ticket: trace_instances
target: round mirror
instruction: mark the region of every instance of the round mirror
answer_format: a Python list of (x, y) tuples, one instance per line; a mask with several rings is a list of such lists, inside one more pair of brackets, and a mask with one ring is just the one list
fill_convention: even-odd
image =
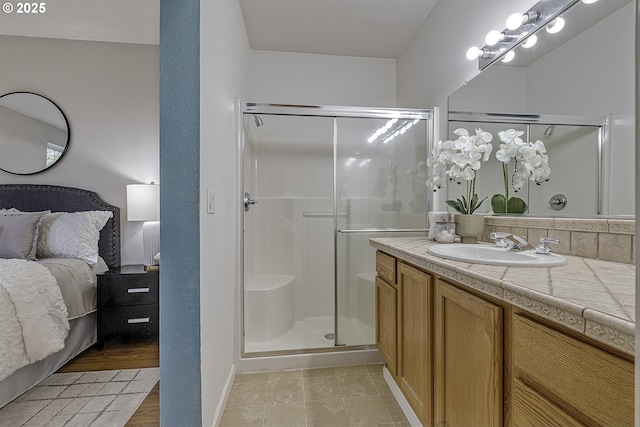
[(0, 96), (0, 169), (9, 173), (21, 175), (29, 175), (42, 172), (54, 166), (65, 154), (69, 145), (70, 133), (67, 118), (57, 105), (47, 98), (37, 94), (26, 92), (13, 92)]

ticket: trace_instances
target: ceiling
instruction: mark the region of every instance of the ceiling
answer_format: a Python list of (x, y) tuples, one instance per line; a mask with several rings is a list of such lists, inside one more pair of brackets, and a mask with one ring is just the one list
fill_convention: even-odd
[[(243, 15), (251, 49), (306, 53), (387, 58), (397, 58), (421, 24), (437, 0), (240, 0)], [(46, 3), (46, 12), (41, 14), (0, 13), (0, 34), (10, 35), (85, 40), (153, 44), (159, 44), (159, 0), (54, 0)]]
[(266, 50), (305, 53), (386, 58), (397, 58), (420, 26), (437, 0), (240, 0), (243, 15), (251, 48), (255, 50)]

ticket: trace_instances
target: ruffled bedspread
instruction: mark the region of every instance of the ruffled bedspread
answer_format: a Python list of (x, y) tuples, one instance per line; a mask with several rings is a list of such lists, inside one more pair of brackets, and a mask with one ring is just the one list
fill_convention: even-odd
[(0, 382), (17, 369), (40, 360), (62, 349), (69, 330), (67, 311), (60, 289), (49, 270), (36, 262), (16, 259), (0, 259)]

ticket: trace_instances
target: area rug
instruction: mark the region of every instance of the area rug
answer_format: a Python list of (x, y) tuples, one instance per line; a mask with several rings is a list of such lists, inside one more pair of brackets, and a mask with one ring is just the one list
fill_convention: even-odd
[(54, 427), (58, 426), (99, 427), (123, 427), (159, 379), (159, 368), (63, 373), (53, 374), (35, 387), (0, 409), (0, 427), (34, 427), (39, 426)]

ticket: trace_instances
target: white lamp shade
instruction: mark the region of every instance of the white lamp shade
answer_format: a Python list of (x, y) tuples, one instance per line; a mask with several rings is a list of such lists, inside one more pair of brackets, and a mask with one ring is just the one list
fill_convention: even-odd
[(127, 217), (128, 221), (158, 221), (160, 218), (160, 205), (159, 201), (160, 197), (160, 186), (155, 184), (131, 184), (127, 186)]

